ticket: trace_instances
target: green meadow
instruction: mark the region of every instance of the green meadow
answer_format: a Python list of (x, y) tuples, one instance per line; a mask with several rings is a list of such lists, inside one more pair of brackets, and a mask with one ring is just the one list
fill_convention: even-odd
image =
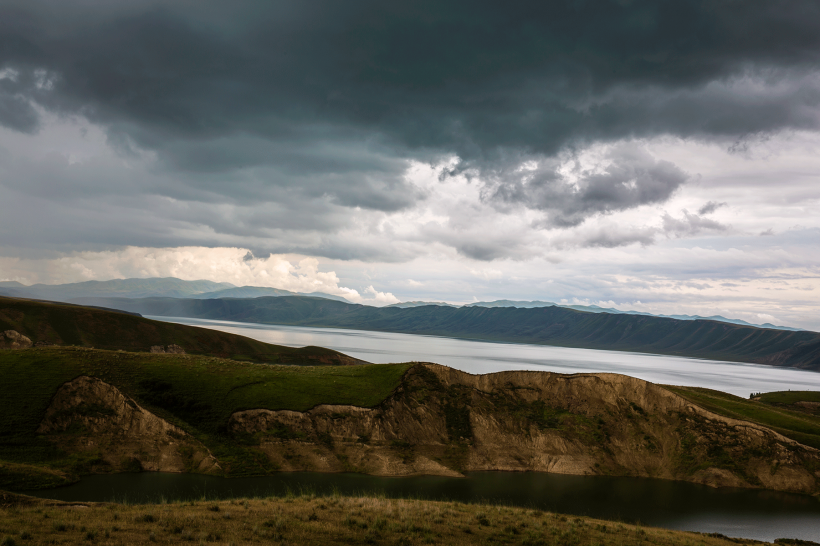
[(2, 352), (0, 356), (0, 412), (4, 417), (0, 422), (0, 460), (7, 463), (0, 474), (12, 472), (9, 462), (19, 464), (14, 473), (24, 472), (28, 465), (40, 465), (73, 473), (81, 469), (83, 461), (75, 461), (38, 436), (36, 430), (54, 394), (61, 385), (79, 376), (94, 376), (113, 385), (148, 409), (185, 430), (201, 441), (237, 475), (261, 471), (251, 453), (226, 437), (224, 428), (231, 414), (239, 410), (262, 408), (274, 410), (286, 409), (304, 411), (320, 404), (347, 404), (365, 407), (378, 405), (399, 385), (403, 375), (412, 364), (345, 366), (287, 366), (227, 360), (208, 356), (139, 353), (54, 347)]
[(776, 392), (762, 395), (759, 400), (749, 400), (726, 393), (705, 388), (691, 387), (663, 386), (667, 389), (702, 407), (720, 415), (736, 419), (750, 421), (770, 428), (785, 436), (805, 445), (820, 449), (820, 417), (797, 411), (784, 405), (774, 405), (780, 401), (791, 400), (791, 403), (802, 400), (811, 400), (820, 401), (820, 393), (816, 392), (799, 393), (795, 392)]

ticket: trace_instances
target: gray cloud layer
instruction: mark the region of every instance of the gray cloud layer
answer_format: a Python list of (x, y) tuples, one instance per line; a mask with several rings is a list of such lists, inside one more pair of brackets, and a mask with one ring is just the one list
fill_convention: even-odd
[(491, 201), (499, 200), (506, 203), (515, 202), (549, 212), (548, 224), (562, 227), (577, 226), (592, 214), (620, 211), (643, 205), (664, 202), (689, 178), (683, 171), (668, 161), (658, 161), (647, 153), (633, 147), (621, 147), (613, 150), (602, 172), (588, 172), (577, 168), (572, 180), (558, 171), (554, 165), (523, 171), (518, 170), (518, 176), (511, 175), (515, 168), (502, 169), (501, 176), (496, 178), (496, 186), (488, 196)]
[[(618, 149), (597, 171), (581, 172), (573, 184), (556, 170), (556, 156), (593, 143), (665, 135), (738, 141), (772, 131), (819, 128), (820, 4), (812, 0), (741, 2), (734, 0), (703, 0), (687, 2), (572, 0), (549, 2), (330, 2), (98, 1), (5, 0), (0, 6), (0, 124), (22, 133), (36, 133), (43, 123), (38, 110), (81, 115), (106, 128), (109, 142), (124, 154), (155, 153), (152, 171), (121, 191), (134, 193), (132, 207), (155, 208), (158, 196), (191, 203), (185, 210), (168, 211), (174, 218), (204, 225), (217, 234), (198, 241), (219, 245), (221, 234), (257, 236), (284, 228), (334, 233), (345, 210), (401, 211), (429, 197), (404, 178), (409, 159), (432, 161), (455, 155), (460, 159), (452, 173), (473, 173), (483, 181), (485, 199), (500, 209), (520, 206), (546, 213), (542, 227), (577, 226), (589, 217), (667, 200), (689, 176), (669, 161), (631, 149)], [(115, 192), (111, 180), (125, 175), (111, 167), (71, 183), (74, 196)], [(268, 202), (278, 215), (267, 217), (257, 209), (240, 219), (199, 209), (206, 203), (250, 207)], [(6, 166), (5, 186), (31, 194), (41, 173)], [(679, 234), (718, 228), (688, 215), (684, 220), (668, 219), (666, 229)], [(163, 237), (135, 223), (136, 244), (154, 244)], [(266, 250), (318, 249), (338, 245), (304, 241)], [(85, 227), (76, 233), (80, 243), (98, 243), (107, 233), (90, 238)], [(503, 244), (495, 252), (467, 252), (488, 259), (504, 255)], [(520, 165), (534, 161), (539, 167), (523, 176)], [(130, 230), (106, 242), (121, 245)], [(714, 211), (718, 204), (700, 209), (700, 216)], [(613, 238), (602, 237), (600, 245), (614, 245)]]

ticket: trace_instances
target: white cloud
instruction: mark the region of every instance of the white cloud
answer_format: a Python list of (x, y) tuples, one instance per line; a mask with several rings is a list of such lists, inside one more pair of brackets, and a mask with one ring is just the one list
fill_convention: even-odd
[(27, 259), (0, 257), (0, 280), (14, 280), (28, 284), (43, 282), (53, 284), (122, 278), (175, 277), (186, 280), (210, 280), (216, 282), (229, 282), (236, 285), (273, 287), (298, 292), (322, 292), (345, 297), (353, 302), (380, 305), (399, 302), (393, 294), (377, 291), (371, 284), (363, 291), (370, 296), (362, 296), (357, 290), (343, 286), (335, 272), (321, 270), (318, 258), (289, 255), (272, 255), (266, 258), (254, 258), (248, 249), (191, 247), (148, 249), (137, 247), (129, 247), (121, 250), (98, 252), (81, 252), (56, 258)]
[(398, 303), (400, 300), (391, 293), (379, 292), (371, 285), (366, 288), (364, 292), (371, 295), (374, 302), (383, 304), (387, 305), (388, 304)]

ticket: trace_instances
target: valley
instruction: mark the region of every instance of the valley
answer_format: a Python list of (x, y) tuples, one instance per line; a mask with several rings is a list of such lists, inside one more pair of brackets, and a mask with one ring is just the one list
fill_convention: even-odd
[[(432, 363), (370, 364), (324, 348), (289, 349), (222, 332), (153, 321), (125, 312), (2, 298), (0, 316), (7, 333), (13, 326), (30, 344), (0, 350), (0, 415), (0, 489), (16, 491), (41, 489), (72, 483), (87, 475), (132, 472), (172, 472), (236, 478), (291, 473), (353, 473), (384, 477), (437, 476), (457, 478), (477, 472), (538, 472), (567, 475), (666, 479), (710, 486), (769, 490), (818, 496), (820, 490), (820, 416), (815, 414), (816, 395), (765, 394), (752, 401), (708, 389), (664, 386), (619, 374), (513, 371), (476, 375)], [(164, 352), (150, 351), (163, 343)]]

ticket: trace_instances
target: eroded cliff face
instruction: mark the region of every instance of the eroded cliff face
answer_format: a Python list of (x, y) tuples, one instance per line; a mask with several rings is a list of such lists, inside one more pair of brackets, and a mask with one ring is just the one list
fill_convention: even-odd
[(353, 471), (392, 476), (423, 474), (457, 475), (464, 471), (496, 470), (639, 476), (679, 479), (718, 486), (759, 487), (809, 493), (819, 492), (820, 453), (758, 425), (717, 416), (656, 385), (634, 378), (613, 374), (588, 374), (568, 375), (538, 372), (507, 372), (476, 376), (430, 363), (413, 367), (395, 393), (376, 408), (322, 405), (307, 412), (251, 410), (234, 413), (227, 428), (241, 442), (258, 446), (280, 470)]
[(14, 330), (7, 330), (0, 333), (0, 348), (17, 349), (24, 349), (32, 346), (32, 341), (28, 337), (21, 334)]
[(123, 395), (117, 388), (96, 378), (83, 376), (63, 385), (56, 393), (37, 431), (86, 462), (88, 471), (134, 471), (141, 470), (175, 472), (195, 472), (212, 473), (221, 471), (217, 461), (202, 444), (182, 430), (141, 407), (133, 400)]

